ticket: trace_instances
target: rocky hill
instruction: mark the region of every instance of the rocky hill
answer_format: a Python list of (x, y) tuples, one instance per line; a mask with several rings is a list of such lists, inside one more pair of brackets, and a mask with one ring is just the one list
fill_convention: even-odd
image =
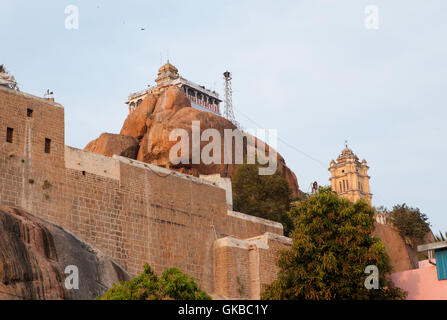
[(386, 249), (393, 267), (393, 272), (398, 272), (418, 268), (419, 256), (417, 249), (418, 244), (430, 243), (435, 241), (433, 234), (431, 231), (427, 233), (422, 243), (416, 243), (405, 237), (401, 236), (398, 229), (390, 223), (386, 224), (381, 224), (375, 223), (374, 236), (380, 238)]
[[(234, 125), (225, 119), (209, 112), (204, 112), (194, 109), (181, 89), (174, 87), (169, 87), (157, 95), (149, 94), (134, 111), (129, 114), (123, 125), (119, 135), (107, 133), (102, 134), (99, 138), (86, 145), (85, 150), (108, 156), (115, 154), (122, 155), (137, 160), (165, 167), (196, 176), (200, 174), (206, 175), (219, 173), (224, 177), (233, 177), (238, 165), (234, 164), (223, 164), (224, 147), (221, 143), (221, 164), (191, 164), (191, 153), (189, 164), (183, 164), (173, 165), (169, 160), (169, 149), (178, 142), (169, 140), (169, 133), (175, 129), (185, 129), (191, 141), (192, 121), (200, 121), (200, 133), (202, 134), (204, 130), (212, 128), (218, 130), (223, 140), (225, 129), (236, 129)], [(280, 173), (287, 181), (294, 196), (301, 194), (295, 174), (286, 165), (282, 156), (277, 154), (277, 166)], [(243, 156), (247, 156), (247, 148), (252, 146), (244, 140), (243, 151)], [(202, 141), (200, 147), (201, 151), (210, 142)], [(265, 151), (269, 150), (268, 144)]]
[[(101, 295), (116, 282), (130, 279), (128, 273), (109, 258), (91, 246), (59, 227), (23, 211), (6, 207), (0, 207), (0, 300), (48, 300), (63, 299), (89, 300)], [(78, 266), (79, 274), (79, 290), (66, 290), (65, 285), (65, 279), (70, 274), (65, 274), (65, 268), (70, 265)]]

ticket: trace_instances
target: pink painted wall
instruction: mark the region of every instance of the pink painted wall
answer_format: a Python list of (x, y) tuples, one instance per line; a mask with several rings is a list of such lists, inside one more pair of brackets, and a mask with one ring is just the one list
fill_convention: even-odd
[(436, 267), (428, 263), (428, 260), (419, 262), (419, 269), (409, 270), (392, 274), (391, 278), (395, 285), (403, 290), (407, 291), (407, 300), (447, 300), (447, 280), (443, 280), (439, 281), (437, 278), (437, 274)]

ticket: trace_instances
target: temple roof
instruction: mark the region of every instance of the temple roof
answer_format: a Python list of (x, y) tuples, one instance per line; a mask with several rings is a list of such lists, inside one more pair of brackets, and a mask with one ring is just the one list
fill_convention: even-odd
[(342, 151), (338, 158), (337, 159), (338, 162), (342, 162), (348, 159), (350, 159), (358, 161), (359, 159), (353, 152), (350, 148), (346, 147), (342, 150)]
[(169, 59), (166, 64), (161, 67), (160, 68), (158, 72), (161, 73), (167, 72), (170, 71), (174, 73), (178, 73), (178, 69), (174, 66), (171, 63), (170, 65)]
[(157, 85), (162, 85), (170, 82), (171, 81), (179, 78), (178, 70), (176, 67), (169, 63), (169, 59), (166, 64), (161, 67), (158, 72), (158, 75), (156, 81)]

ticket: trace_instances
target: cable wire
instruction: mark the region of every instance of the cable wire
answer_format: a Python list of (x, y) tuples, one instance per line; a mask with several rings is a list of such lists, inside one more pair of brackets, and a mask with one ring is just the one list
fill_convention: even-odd
[[(326, 168), (326, 166), (323, 162), (316, 158), (303, 151), (287, 142), (285, 140), (278, 136), (278, 140), (290, 148), (298, 152), (312, 160)], [(263, 126), (252, 119), (248, 116), (233, 107), (233, 110), (243, 116), (256, 125), (261, 128), (265, 128), (265, 126)]]

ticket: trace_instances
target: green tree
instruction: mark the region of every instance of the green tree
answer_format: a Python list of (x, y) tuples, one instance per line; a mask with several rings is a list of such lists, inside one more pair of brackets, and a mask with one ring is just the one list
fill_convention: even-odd
[(284, 234), (288, 235), (293, 226), (292, 220), (288, 214), (291, 197), (291, 192), (286, 180), (277, 171), (272, 175), (259, 175), (259, 165), (249, 164), (243, 164), (238, 167), (232, 180), (233, 196), (233, 204), (234, 210), (242, 212), (251, 215), (279, 222), (283, 224), (284, 228)]
[(118, 285), (114, 284), (112, 288), (107, 291), (104, 296), (97, 298), (99, 300), (211, 300), (210, 296), (199, 288), (195, 282), (194, 278), (183, 273), (179, 269), (174, 267), (165, 270), (160, 278), (153, 272), (148, 264), (146, 264), (142, 273), (137, 277), (128, 281), (123, 281)]
[(401, 205), (395, 205), (390, 213), (389, 213), (394, 224), (399, 230), (401, 235), (410, 238), (416, 244), (421, 243), (428, 232), (430, 232), (430, 228), (427, 217), (423, 212), (422, 214), (418, 208), (414, 208), (407, 206), (405, 203)]
[[(297, 207), (291, 210), (291, 214), (294, 221), (294, 229), (291, 236), (293, 241), (292, 248), (281, 252), (278, 261), (279, 271), (277, 280), (267, 287), (263, 294), (263, 299), (315, 299), (319, 300), (334, 299), (340, 300), (353, 299), (399, 299), (405, 296), (404, 291), (393, 286), (387, 276), (391, 269), (391, 265), (384, 246), (379, 239), (371, 236), (374, 226), (373, 220), (374, 212), (365, 200), (353, 203), (339, 197), (326, 187), (321, 189), (318, 193), (299, 203)], [(366, 289), (364, 283), (368, 275), (363, 272), (368, 265), (374, 265), (378, 267), (379, 273), (379, 289)]]

